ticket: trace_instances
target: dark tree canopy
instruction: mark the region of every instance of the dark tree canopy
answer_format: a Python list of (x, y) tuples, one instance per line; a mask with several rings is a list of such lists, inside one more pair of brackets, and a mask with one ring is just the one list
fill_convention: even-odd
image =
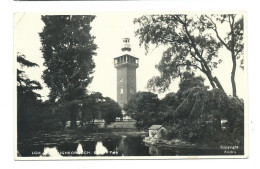
[[(42, 88), (41, 84), (37, 81), (29, 79), (23, 70), (18, 68), (17, 71), (17, 118), (18, 134), (31, 131), (37, 122), (38, 123), (41, 119), (38, 117), (40, 108), (39, 106), (41, 102), (40, 98), (41, 96), (34, 91), (37, 90), (43, 89)], [(21, 54), (22, 53), (17, 53), (17, 62), (20, 64), (21, 68), (25, 67), (29, 67), (27, 68), (38, 66), (37, 64), (30, 61), (26, 59), (25, 55)]]
[(157, 95), (153, 93), (149, 92), (138, 92), (134, 94), (133, 94), (125, 108), (127, 114), (131, 116), (132, 118), (136, 120), (136, 124), (137, 128), (146, 129), (150, 127), (151, 125), (156, 124), (162, 123), (162, 119), (164, 119), (164, 117), (161, 113), (161, 103)]
[(239, 100), (236, 98), (228, 97), (221, 89), (216, 89), (208, 90), (208, 87), (203, 84), (204, 79), (199, 76), (195, 76), (193, 73), (185, 72), (183, 76), (179, 85), (180, 89), (175, 93), (169, 93), (161, 100), (168, 106), (166, 110), (167, 117), (164, 124), (169, 126), (173, 128), (170, 133), (170, 138), (174, 138), (178, 137), (182, 139), (198, 142), (207, 142), (207, 140), (219, 139), (223, 139), (222, 137), (216, 138), (216, 134), (221, 134), (221, 119), (227, 119), (229, 124), (228, 132), (232, 137), (233, 141), (237, 139), (242, 143), (244, 134), (243, 130), (244, 122), (244, 105), (243, 100)]
[(105, 125), (110, 124), (115, 121), (117, 117), (122, 117), (122, 112), (121, 108), (117, 102), (116, 102), (112, 99), (108, 97), (104, 97), (105, 101), (101, 106), (101, 118), (105, 120)]
[(106, 125), (112, 123), (110, 122), (115, 122), (116, 118), (116, 117), (120, 117), (122, 116), (121, 111), (121, 109), (117, 102), (116, 102), (112, 99), (108, 97), (103, 97), (101, 93), (97, 92), (93, 92), (89, 94), (76, 101), (76, 105), (79, 105), (80, 110), (81, 114), (80, 117), (83, 124), (87, 123), (92, 125), (93, 127), (95, 119), (104, 119)]
[[(202, 91), (207, 91), (208, 87), (204, 85), (204, 80), (201, 76), (197, 76), (192, 72), (184, 72), (183, 75), (180, 80), (179, 86), (179, 90), (175, 93), (168, 93), (162, 100), (168, 107), (168, 111), (172, 112), (168, 114), (171, 116), (169, 117), (173, 119), (177, 118), (178, 119), (187, 118), (188, 114), (192, 111), (192, 104), (189, 103), (188, 99), (195, 93), (201, 90)], [(187, 103), (188, 100), (188, 105)]]
[(48, 68), (43, 72), (43, 76), (44, 81), (50, 89), (50, 100), (53, 101), (63, 100), (68, 101), (75, 99), (80, 96), (84, 95), (86, 88), (91, 82), (93, 78), (92, 75), (94, 71), (95, 65), (92, 57), (96, 54), (95, 51), (98, 48), (94, 42), (95, 37), (90, 34), (91, 28), (90, 23), (94, 20), (95, 16), (71, 15), (57, 15), (55, 16), (42, 16), (42, 20), (45, 25), (40, 35), (42, 46), (42, 50), (44, 61), (44, 65)]
[(101, 93), (97, 92), (93, 92), (90, 94), (85, 96), (82, 100), (82, 106), (81, 110), (82, 114), (82, 120), (83, 122), (86, 121), (90, 123), (91, 122), (93, 126), (94, 124), (94, 120), (100, 117), (100, 109), (103, 102), (105, 102), (105, 100)]
[(203, 77), (199, 76), (195, 76), (194, 72), (190, 73), (191, 72), (184, 72), (182, 77), (181, 78), (179, 85), (179, 90), (178, 92), (182, 91), (182, 92), (191, 88), (196, 87), (203, 87), (204, 85), (204, 81), (205, 79)]
[(179, 91), (178, 89), (177, 93), (171, 92), (165, 95), (165, 96), (162, 100), (165, 104), (167, 106), (172, 110), (176, 110), (185, 99), (190, 91), (197, 87), (200, 88), (207, 88), (204, 84), (204, 78), (203, 78), (200, 76), (194, 76), (196, 75), (192, 72), (184, 72), (182, 76), (181, 77), (179, 85)]
[[(26, 95), (30, 95), (36, 100), (41, 96), (33, 91), (35, 90), (39, 90), (43, 88), (42, 87), (40, 83), (38, 81), (30, 80), (27, 76), (23, 70), (19, 69), (17, 69), (17, 88), (18, 96)], [(30, 61), (26, 59), (25, 55), (21, 54), (22, 53), (17, 53), (17, 62), (20, 64), (21, 68), (26, 67), (30, 68), (31, 67), (35, 67), (39, 65)]]
[(218, 58), (218, 50), (222, 45), (206, 31), (197, 16), (181, 15), (147, 15), (136, 19), (134, 22), (139, 24), (140, 28), (136, 31), (136, 35), (139, 36), (140, 41), (140, 45), (144, 45), (147, 51), (149, 50), (149, 45), (153, 44), (157, 46), (164, 45), (168, 47), (168, 48), (163, 54), (161, 61), (156, 67), (159, 71), (161, 75), (152, 78), (148, 83), (148, 87), (154, 89), (154, 90), (159, 87), (159, 91), (164, 92), (169, 86), (173, 80), (181, 76), (184, 71), (191, 70), (198, 70), (205, 74), (210, 83), (213, 88), (217, 88), (224, 90), (217, 77), (212, 75), (212, 70), (218, 66), (223, 61)]

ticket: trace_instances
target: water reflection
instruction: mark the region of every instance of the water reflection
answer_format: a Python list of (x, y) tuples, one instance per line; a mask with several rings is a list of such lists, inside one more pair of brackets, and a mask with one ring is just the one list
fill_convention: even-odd
[(83, 150), (84, 154), (82, 155), (87, 156), (91, 156), (95, 155), (96, 147), (97, 142), (95, 141), (81, 141), (81, 143)]
[(122, 153), (122, 156), (149, 156), (149, 147), (145, 146), (145, 145), (142, 140), (144, 139), (141, 137), (123, 137), (119, 145), (119, 152)]
[[(40, 156), (58, 157), (65, 156), (161, 156), (192, 155), (223, 155), (223, 150), (219, 150), (199, 149), (167, 148), (157, 147), (149, 145), (144, 145), (142, 136), (110, 136), (98, 137), (96, 140), (87, 138), (89, 139), (76, 140), (69, 142), (59, 142), (51, 144), (47, 142), (43, 143), (38, 140), (36, 143), (28, 144), (18, 144), (18, 150), (21, 156), (25, 157)], [(236, 154), (242, 154), (244, 151), (240, 151)]]
[(149, 146), (149, 153), (150, 155), (154, 155), (158, 156), (162, 154), (161, 151), (162, 150), (158, 148), (153, 146)]
[(66, 142), (65, 143), (61, 143), (57, 145), (57, 149), (59, 153), (63, 156), (74, 156), (78, 155), (77, 153), (78, 143), (74, 143)]
[(83, 154), (83, 149), (81, 144), (78, 144), (77, 151), (78, 156), (79, 155)]
[(58, 152), (57, 147), (51, 147), (53, 148), (45, 147), (43, 152), (41, 156), (46, 157), (61, 157), (60, 153)]
[(106, 147), (104, 147), (102, 142), (100, 141), (98, 141), (96, 145), (96, 146), (95, 150), (96, 148), (95, 154), (98, 155), (103, 155), (108, 153), (108, 151)]

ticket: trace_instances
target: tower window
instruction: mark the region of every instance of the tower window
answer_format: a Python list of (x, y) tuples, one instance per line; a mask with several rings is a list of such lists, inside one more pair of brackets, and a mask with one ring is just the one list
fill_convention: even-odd
[(123, 87), (121, 85), (120, 90), (120, 94), (123, 94)]
[(134, 93), (134, 89), (133, 86), (131, 86), (130, 91), (130, 93)]

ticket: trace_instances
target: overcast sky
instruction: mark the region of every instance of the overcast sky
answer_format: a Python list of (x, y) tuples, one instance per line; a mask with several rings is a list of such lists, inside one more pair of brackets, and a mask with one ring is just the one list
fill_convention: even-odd
[[(147, 82), (152, 76), (159, 75), (159, 72), (155, 69), (155, 65), (160, 61), (164, 48), (154, 48), (146, 55), (144, 47), (139, 47), (139, 42), (138, 38), (134, 36), (134, 32), (138, 26), (133, 24), (133, 19), (141, 15), (136, 13), (101, 13), (96, 15), (97, 16), (92, 23), (92, 29), (91, 33), (96, 36), (95, 43), (98, 45), (97, 54), (94, 58), (96, 65), (93, 82), (90, 85), (88, 89), (92, 91), (96, 91), (100, 92), (104, 95), (112, 98), (116, 101), (116, 70), (113, 64), (113, 58), (121, 55), (122, 38), (129, 37), (132, 49), (131, 54), (134, 56), (139, 58), (139, 68), (137, 68), (137, 91), (147, 91), (146, 86)], [(31, 79), (38, 80), (44, 87), (44, 89), (38, 92), (43, 96), (42, 99), (46, 100), (49, 91), (41, 78), (42, 72), (44, 70), (42, 54), (40, 50), (41, 44), (39, 34), (42, 30), (44, 25), (41, 19), (41, 15), (37, 13), (16, 13), (14, 16), (14, 55), (18, 52), (25, 54), (28, 60), (38, 63), (40, 67), (26, 69), (26, 73)], [(232, 89), (230, 80), (231, 64), (231, 60), (230, 53), (223, 48), (218, 55), (225, 61), (212, 73), (217, 76), (228, 94), (232, 94)], [(236, 76), (237, 92), (239, 97), (245, 98), (246, 90), (246, 83), (247, 81), (245, 72), (238, 68)], [(162, 97), (169, 92), (176, 92), (178, 89), (178, 81), (175, 81), (167, 92), (158, 96)], [(206, 85), (209, 85), (208, 80), (206, 80)], [(224, 35), (224, 28), (222, 33)], [(198, 71), (197, 74), (201, 74)]]

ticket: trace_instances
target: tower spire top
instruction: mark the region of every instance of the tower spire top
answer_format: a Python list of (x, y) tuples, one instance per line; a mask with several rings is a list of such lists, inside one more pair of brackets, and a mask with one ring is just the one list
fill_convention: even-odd
[(121, 49), (123, 52), (126, 51), (130, 52), (131, 51), (130, 38), (123, 38), (123, 47)]

